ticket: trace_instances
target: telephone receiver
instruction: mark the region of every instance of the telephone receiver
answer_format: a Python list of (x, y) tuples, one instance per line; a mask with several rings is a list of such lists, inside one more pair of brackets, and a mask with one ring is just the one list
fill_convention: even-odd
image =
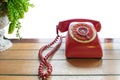
[(71, 22), (91, 22), (94, 26), (97, 32), (99, 32), (101, 29), (101, 25), (99, 21), (92, 20), (88, 19), (69, 19), (71, 20), (67, 20), (59, 22), (59, 25), (58, 23), (57, 27), (60, 32), (63, 32), (68, 31), (68, 28)]

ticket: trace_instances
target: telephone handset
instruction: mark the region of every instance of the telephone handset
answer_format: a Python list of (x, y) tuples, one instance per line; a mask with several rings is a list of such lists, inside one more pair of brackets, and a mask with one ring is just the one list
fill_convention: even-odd
[(68, 31), (68, 30), (70, 23), (75, 22), (89, 22), (93, 24), (97, 32), (99, 32), (101, 28), (101, 25), (99, 21), (92, 20), (88, 19), (69, 19), (71, 20), (67, 20), (59, 22), (58, 26), (57, 24), (58, 31), (59, 29), (61, 33), (62, 32)]
[[(68, 31), (67, 33), (65, 45), (65, 52), (66, 58), (101, 58), (102, 56), (102, 50), (99, 39), (97, 33), (98, 32), (100, 31), (101, 27), (101, 25), (99, 21), (92, 20), (88, 19), (70, 19), (72, 20), (67, 20), (59, 22), (59, 24), (57, 26), (57, 36), (54, 41), (49, 44), (44, 46), (41, 49), (40, 47), (39, 54), (39, 58), (41, 62), (39, 68), (38, 73), (41, 78), (42, 76), (42, 80), (43, 80), (47, 77), (51, 75), (52, 70), (52, 66), (51, 65), (48, 61), (47, 59), (52, 55), (55, 53), (55, 52), (60, 46), (62, 42), (62, 39), (63, 37), (59, 35), (58, 31), (62, 32)], [(58, 43), (44, 58), (42, 55), (43, 51), (45, 50), (55, 43), (58, 42)], [(44, 68), (48, 68), (47, 69), (46, 73), (44, 73)]]

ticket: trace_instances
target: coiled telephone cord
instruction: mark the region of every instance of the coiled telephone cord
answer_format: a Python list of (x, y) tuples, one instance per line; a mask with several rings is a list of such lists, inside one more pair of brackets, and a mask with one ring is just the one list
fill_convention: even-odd
[[(38, 74), (41, 79), (42, 77), (42, 80), (45, 80), (51, 75), (52, 71), (52, 67), (48, 60), (55, 52), (56, 50), (57, 52), (57, 50), (60, 46), (62, 42), (62, 37), (57, 34), (56, 38), (54, 39), (55, 40), (50, 43), (46, 45), (41, 48), (40, 49), (38, 54), (40, 62), (40, 64), (38, 70)], [(49, 47), (50, 49), (50, 45), (51, 46), (56, 43), (57, 43), (58, 40), (58, 43), (51, 51), (47, 53), (45, 57), (42, 56), (44, 55), (42, 55), (44, 50), (48, 49)]]

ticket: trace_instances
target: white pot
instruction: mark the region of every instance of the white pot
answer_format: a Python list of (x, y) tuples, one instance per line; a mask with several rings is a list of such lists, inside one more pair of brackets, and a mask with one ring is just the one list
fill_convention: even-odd
[(6, 27), (9, 23), (8, 17), (6, 16), (2, 16), (4, 17), (0, 17), (0, 52), (4, 51), (5, 50), (6, 50), (12, 46), (12, 45), (11, 41), (3, 38), (4, 36), (5, 30), (4, 32), (4, 27)]

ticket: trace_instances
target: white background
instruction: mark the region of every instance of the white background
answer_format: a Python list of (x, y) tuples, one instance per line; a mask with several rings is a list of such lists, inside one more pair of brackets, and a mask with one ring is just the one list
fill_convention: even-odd
[[(55, 34), (56, 26), (58, 23), (58, 22), (63, 20), (77, 18), (81, 18), (92, 19), (97, 20), (101, 22), (102, 28), (100, 32), (98, 33), (99, 37), (104, 38), (119, 38), (120, 36), (120, 16), (120, 5), (119, 0), (31, 0), (31, 4), (32, 2), (35, 6), (34, 8), (30, 8), (28, 13), (25, 14), (25, 18), (22, 20), (20, 21), (22, 22), (21, 35), (24, 38), (52, 38), (56, 36)], [(15, 35), (16, 34), (8, 35), (7, 33), (7, 29), (8, 27), (5, 28), (6, 32), (5, 36), (9, 38), (16, 38)]]

